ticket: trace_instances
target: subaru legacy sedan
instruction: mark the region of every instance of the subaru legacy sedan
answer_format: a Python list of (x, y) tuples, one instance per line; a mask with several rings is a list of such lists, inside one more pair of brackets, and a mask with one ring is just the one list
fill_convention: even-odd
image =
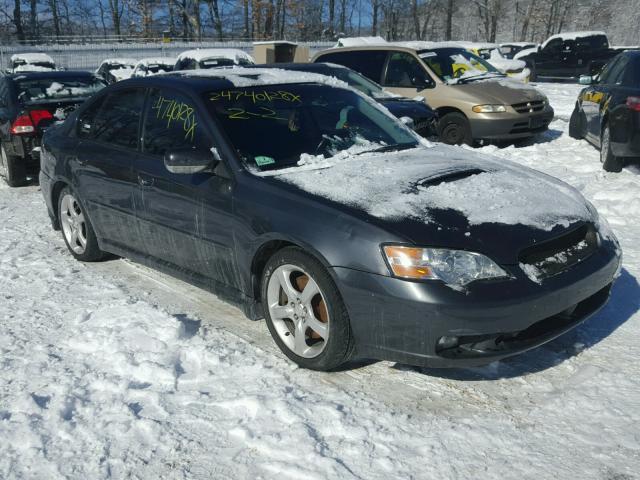
[(60, 230), (72, 256), (81, 261), (98, 261), (108, 252), (160, 269), (211, 291), (238, 306), (252, 319), (264, 318), (274, 340), (287, 357), (306, 369), (331, 370), (358, 356), (438, 367), (482, 364), (533, 348), (573, 328), (604, 305), (620, 266), (621, 248), (606, 222), (575, 189), (551, 177), (520, 166), (449, 146), (434, 146), (420, 138), (372, 100), (335, 79), (307, 73), (261, 69), (222, 69), (174, 73), (121, 82), (102, 90), (63, 124), (47, 131), (44, 141), (40, 182), (53, 227)]

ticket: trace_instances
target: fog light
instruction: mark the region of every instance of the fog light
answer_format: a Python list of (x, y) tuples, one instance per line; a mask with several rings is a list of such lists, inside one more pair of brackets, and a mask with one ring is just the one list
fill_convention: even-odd
[(437, 344), (438, 350), (443, 350), (453, 348), (454, 348), (459, 345), (458, 344), (459, 339), (455, 336), (443, 336), (438, 340)]

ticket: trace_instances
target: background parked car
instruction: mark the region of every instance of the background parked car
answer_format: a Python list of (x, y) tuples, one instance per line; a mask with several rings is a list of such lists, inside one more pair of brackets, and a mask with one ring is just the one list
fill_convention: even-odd
[(25, 183), (27, 174), (37, 173), (39, 168), (40, 143), (44, 130), (56, 122), (63, 121), (79, 104), (106, 85), (103, 81), (91, 73), (75, 71), (55, 72), (37, 72), (13, 74), (0, 77), (0, 167), (7, 183), (14, 187)]
[(585, 138), (600, 150), (601, 163), (606, 171), (619, 172), (627, 159), (640, 158), (640, 51), (629, 51), (620, 54), (607, 64), (600, 75), (596, 77), (587, 76), (581, 77), (580, 82), (587, 85), (580, 93), (570, 120), (569, 133), (573, 138)]
[(184, 70), (206, 69), (222, 67), (241, 66), (246, 66), (255, 64), (253, 57), (244, 51), (237, 49), (212, 48), (210, 49), (198, 49), (185, 51), (178, 56), (175, 64), (174, 71)]
[(509, 59), (503, 56), (497, 44), (491, 43), (459, 42), (466, 49), (485, 60), (501, 72), (510, 77), (524, 82), (528, 82), (530, 78), (530, 71), (527, 67), (526, 62), (519, 60)]
[(401, 45), (391, 44), (366, 47), (336, 48), (320, 52), (313, 58), (313, 62), (328, 62), (344, 65), (379, 83), (387, 90), (406, 97), (422, 96), (425, 100), (439, 114), (438, 133), (441, 141), (451, 144), (472, 143), (478, 140), (516, 140), (530, 137), (546, 130), (553, 116), (553, 110), (545, 96), (533, 88), (507, 78), (494, 67), (481, 58), (458, 46), (443, 46), (427, 42), (408, 42)]
[(131, 76), (134, 77), (143, 77), (154, 74), (161, 73), (172, 72), (177, 59), (170, 57), (153, 57), (151, 58), (143, 58), (137, 63)]
[(11, 71), (15, 73), (22, 72), (47, 71), (52, 71), (56, 69), (55, 61), (48, 55), (43, 53), (24, 53), (20, 54), (15, 54), (11, 56)]
[(358, 73), (342, 65), (321, 63), (278, 63), (276, 64), (264, 64), (252, 66), (252, 68), (273, 68), (316, 73), (337, 78), (352, 87), (373, 98), (387, 108), (397, 118), (409, 117), (412, 121), (412, 128), (419, 134), (428, 138), (437, 137), (437, 113), (422, 101), (387, 93), (381, 86)]
[(538, 45), (537, 43), (525, 42), (512, 42), (508, 43), (503, 43), (499, 45), (499, 51), (505, 58), (509, 59), (513, 59), (516, 54), (523, 50), (528, 49), (537, 49)]
[(597, 75), (606, 63), (623, 50), (610, 48), (608, 39), (605, 32), (586, 32), (566, 32), (551, 36), (538, 48), (521, 50), (514, 58), (525, 61), (532, 72), (531, 79), (566, 80), (571, 79), (576, 80), (582, 75)]
[(102, 78), (109, 84), (115, 83), (115, 82), (130, 78), (138, 61), (132, 58), (110, 58), (102, 61), (95, 73)]

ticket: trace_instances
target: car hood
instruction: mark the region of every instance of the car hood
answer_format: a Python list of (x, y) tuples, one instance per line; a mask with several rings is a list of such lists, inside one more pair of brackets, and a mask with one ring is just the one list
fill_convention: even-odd
[(533, 87), (513, 79), (501, 77), (499, 78), (480, 79), (466, 83), (452, 84), (450, 86), (456, 89), (456, 95), (460, 97), (465, 96), (469, 100), (477, 102), (510, 105), (532, 101), (542, 101), (546, 98), (543, 94)]
[(502, 264), (517, 264), (518, 252), (528, 246), (557, 236), (568, 230), (594, 220), (586, 202), (578, 191), (557, 179), (516, 164), (471, 152), (458, 147), (440, 145), (388, 153), (363, 153), (356, 155), (343, 152), (332, 159), (305, 157), (303, 165), (276, 172), (263, 172), (259, 174), (293, 185), (301, 190), (349, 210), (355, 215), (417, 245), (448, 247), (483, 252)]
[(389, 110), (394, 116), (399, 117), (408, 116), (415, 120), (421, 119), (426, 117), (427, 118), (435, 117), (436, 113), (428, 106), (423, 102), (400, 97), (402, 98), (393, 98), (375, 99), (381, 104)]

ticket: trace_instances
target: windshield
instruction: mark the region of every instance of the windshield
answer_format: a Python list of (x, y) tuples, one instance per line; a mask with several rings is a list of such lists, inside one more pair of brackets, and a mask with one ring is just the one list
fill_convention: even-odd
[(346, 150), (369, 151), (379, 149), (400, 149), (414, 147), (419, 143), (410, 131), (384, 113), (370, 101), (352, 91), (320, 85), (298, 84), (263, 87), (251, 87), (215, 91), (205, 94), (205, 101), (210, 111), (218, 120), (231, 143), (247, 166), (253, 170), (276, 170), (297, 165), (301, 157), (311, 156), (316, 159), (330, 158)]
[(444, 48), (435, 50), (427, 50), (418, 52), (419, 56), (441, 80), (447, 83), (463, 83), (472, 78), (478, 78), (485, 77), (492, 74), (501, 76), (500, 72), (494, 67), (483, 59), (461, 48)]
[(119, 70), (124, 69), (130, 69), (135, 67), (133, 65), (117, 64), (112, 64), (108, 66), (108, 70), (111, 71)]
[(160, 64), (149, 64), (147, 67), (147, 71), (150, 73), (159, 73), (170, 72), (174, 69), (172, 65)]
[(22, 79), (16, 81), (16, 88), (18, 92), (18, 100), (22, 103), (26, 104), (47, 101), (55, 101), (79, 98), (86, 98), (103, 88), (106, 85), (98, 79), (90, 77), (84, 78), (61, 78), (49, 79), (45, 78), (31, 79)]
[(353, 88), (358, 90), (368, 96), (376, 98), (386, 98), (391, 96), (383, 90), (381, 86), (352, 70), (345, 68), (335, 67), (327, 67), (326, 69), (318, 70), (308, 70), (311, 72), (335, 77), (343, 81)]

